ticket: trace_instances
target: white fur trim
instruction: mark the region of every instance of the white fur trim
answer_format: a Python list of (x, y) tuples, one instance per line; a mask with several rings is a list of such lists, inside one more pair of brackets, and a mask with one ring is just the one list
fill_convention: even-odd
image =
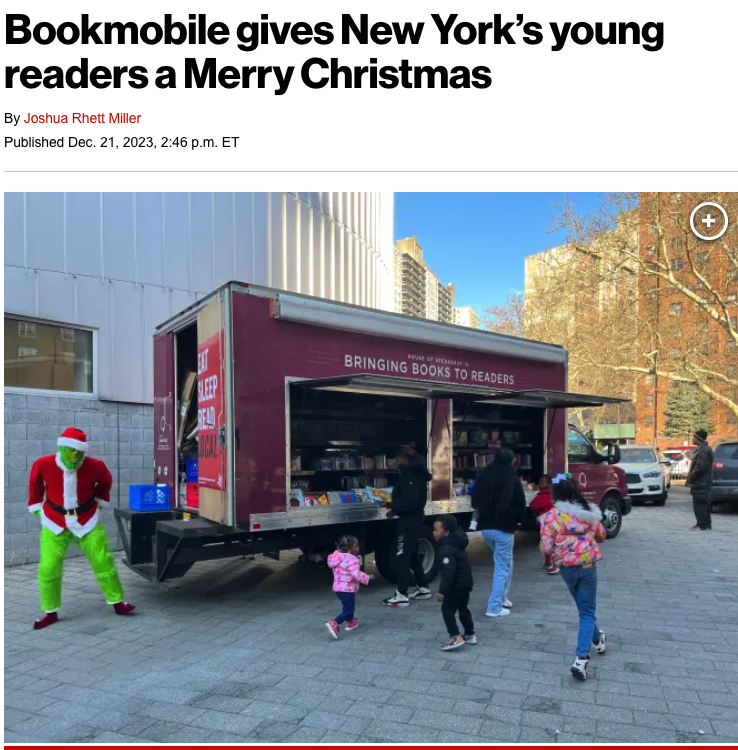
[(106, 500), (101, 498), (95, 498), (95, 501), (101, 506), (109, 506), (110, 504), (110, 500)]
[(91, 531), (98, 523), (99, 519), (99, 514), (96, 508), (94, 515), (84, 525), (80, 524), (76, 516), (67, 516), (65, 517), (67, 528), (72, 534), (78, 538), (81, 538)]
[(77, 440), (71, 438), (59, 437), (57, 440), (58, 447), (68, 447), (83, 452), (88, 452), (88, 443)]
[(64, 530), (64, 528), (60, 526), (50, 519), (44, 514), (42, 512), (41, 521), (42, 525), (48, 529), (53, 533), (57, 535), (61, 534)]
[(63, 473), (63, 503), (65, 509), (70, 510), (78, 507), (77, 488), (77, 475), (76, 470), (70, 470), (66, 467), (58, 453), (56, 456), (56, 463)]
[(585, 510), (581, 505), (562, 501), (555, 504), (557, 508), (561, 511), (578, 518), (583, 521), (593, 523), (602, 521), (602, 513), (598, 507), (589, 504), (589, 510)]
[(39, 510), (43, 507), (43, 502), (42, 502), (31, 505), (29, 505), (28, 508), (29, 512), (33, 513)]

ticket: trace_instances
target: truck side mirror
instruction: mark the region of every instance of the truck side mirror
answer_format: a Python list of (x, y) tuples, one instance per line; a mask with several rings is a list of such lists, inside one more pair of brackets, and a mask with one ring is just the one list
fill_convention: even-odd
[(658, 462), (660, 463), (667, 466), (670, 466), (672, 462), (671, 461), (669, 458), (663, 458)]
[(607, 463), (610, 465), (613, 465), (619, 463), (621, 459), (621, 454), (620, 447), (616, 444), (611, 444), (607, 446), (605, 455)]

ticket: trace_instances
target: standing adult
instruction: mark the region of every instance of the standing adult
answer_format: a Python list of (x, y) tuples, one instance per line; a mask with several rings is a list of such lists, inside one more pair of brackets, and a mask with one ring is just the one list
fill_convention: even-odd
[(702, 429), (694, 432), (694, 442), (698, 446), (692, 458), (685, 485), (690, 486), (696, 523), (691, 530), (696, 531), (705, 531), (711, 529), (711, 507), (710, 494), (712, 486), (712, 472), (714, 457), (714, 453), (707, 440), (708, 434), (706, 430)]
[(481, 530), (485, 541), (494, 553), (494, 571), (493, 588), (488, 602), (486, 615), (490, 617), (507, 616), (512, 605), (508, 598), (513, 572), (513, 557), (514, 535), (525, 514), (525, 497), (521, 482), (513, 465), (514, 455), (511, 450), (504, 448), (496, 454), (494, 462), (486, 467), (476, 482), (472, 493), (472, 506), (477, 511), (478, 519), (477, 527)]
[(34, 623), (34, 630), (42, 629), (57, 622), (62, 599), (62, 578), (64, 561), (69, 545), (73, 543), (80, 547), (90, 564), (106, 601), (117, 615), (129, 615), (136, 607), (124, 601), (123, 590), (104, 527), (99, 522), (99, 506), (109, 506), (112, 475), (103, 462), (87, 456), (88, 446), (85, 433), (75, 428), (67, 428), (57, 441), (58, 453), (37, 459), (30, 470), (28, 510), (41, 518), (41, 529), (38, 580), (43, 617)]
[(432, 478), (423, 461), (413, 448), (404, 448), (397, 453), (399, 476), (393, 489), (391, 507), (387, 514), (387, 518), (397, 518), (395, 550), (397, 589), (394, 595), (384, 600), (385, 605), (389, 607), (404, 607), (409, 605), (411, 599), (428, 599), (431, 595), (430, 589), (426, 587), (425, 573), (417, 549), (420, 532), (424, 518), (424, 512), (428, 494), (428, 484)]

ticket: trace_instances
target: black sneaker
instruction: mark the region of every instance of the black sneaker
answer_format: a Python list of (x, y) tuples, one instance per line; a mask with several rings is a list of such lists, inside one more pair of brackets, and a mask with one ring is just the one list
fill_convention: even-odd
[(415, 586), (410, 588), (408, 592), (408, 599), (417, 599), (421, 600), (426, 599), (430, 599), (432, 594), (429, 588), (415, 585)]
[(582, 659), (577, 656), (574, 662), (571, 667), (571, 672), (574, 677), (579, 680), (583, 681), (587, 679), (587, 671), (589, 659)]

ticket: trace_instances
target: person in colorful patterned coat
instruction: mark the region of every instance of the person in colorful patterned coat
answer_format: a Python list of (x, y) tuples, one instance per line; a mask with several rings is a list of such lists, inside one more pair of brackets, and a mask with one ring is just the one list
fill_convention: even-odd
[(104, 462), (86, 456), (88, 446), (85, 433), (77, 428), (67, 428), (57, 441), (58, 453), (40, 458), (34, 462), (30, 473), (28, 510), (41, 519), (40, 556), (38, 575), (40, 598), (44, 616), (33, 624), (35, 631), (56, 623), (62, 599), (62, 580), (64, 559), (69, 545), (73, 542), (79, 546), (90, 564), (106, 600), (120, 616), (130, 614), (136, 607), (124, 601), (124, 594), (104, 527), (99, 522), (99, 507), (109, 505), (112, 476)]
[(571, 668), (572, 675), (579, 680), (586, 680), (591, 644), (598, 654), (604, 654), (606, 649), (606, 635), (597, 625), (596, 612), (597, 564), (603, 557), (598, 543), (604, 541), (606, 536), (600, 509), (588, 503), (582, 496), (570, 475), (559, 475), (553, 480), (555, 504), (540, 520), (541, 538), (540, 546), (541, 552), (560, 568), (560, 572), (576, 604), (579, 615), (579, 629), (576, 656)]

